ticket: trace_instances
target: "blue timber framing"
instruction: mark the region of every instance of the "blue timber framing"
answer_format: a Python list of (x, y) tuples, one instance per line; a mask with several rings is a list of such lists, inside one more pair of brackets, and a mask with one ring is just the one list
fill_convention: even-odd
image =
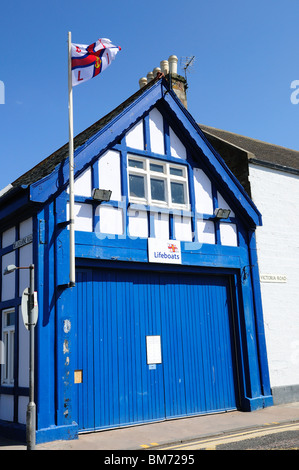
[[(101, 129), (75, 150), (76, 177), (91, 166), (92, 188), (98, 180), (98, 158), (110, 148), (120, 152), (122, 201), (111, 201), (104, 204), (123, 209), (124, 223), (124, 235), (100, 236), (95, 229), (98, 223), (95, 214), (96, 203), (92, 198), (76, 197), (76, 202), (93, 204), (93, 232), (76, 232), (75, 241), (76, 266), (87, 268), (109, 268), (146, 271), (170, 271), (173, 267), (148, 263), (147, 239), (130, 237), (128, 233), (128, 208), (127, 153), (183, 164), (181, 159), (170, 156), (169, 125), (174, 130), (187, 148), (187, 159), (183, 163), (188, 167), (191, 210), (184, 214), (191, 217), (193, 237), (192, 242), (181, 242), (182, 256), (182, 265), (175, 267), (179, 273), (213, 273), (229, 275), (236, 320), (235, 327), (241, 397), (241, 409), (248, 411), (273, 404), (270, 387), (264, 331), (254, 230), (256, 226), (261, 224), (261, 215), (240, 185), (208, 142), (193, 119), (162, 79), (156, 82)], [(36, 331), (37, 340), (36, 347), (37, 442), (61, 439), (72, 439), (78, 436), (78, 424), (74, 420), (74, 360), (73, 353), (77, 338), (73, 326), (75, 322), (75, 301), (72, 288), (68, 288), (69, 242), (67, 215), (68, 160), (66, 157), (53, 172), (20, 192), (20, 199), (14, 198), (9, 210), (2, 209), (4, 217), (12, 219), (12, 210), (28, 207), (29, 214), (34, 206), (34, 259), (37, 266), (36, 277), (39, 306), (39, 319)], [(218, 207), (217, 190), (223, 195), (236, 214), (225, 223), (236, 223), (238, 236), (238, 247), (220, 246), (219, 224), (212, 215), (196, 213), (193, 180), (193, 166), (201, 168), (212, 181), (214, 208)], [(156, 106), (164, 118), (165, 155), (151, 153), (149, 134), (149, 111)], [(140, 119), (144, 119), (144, 151), (126, 147), (124, 136)], [(216, 238), (214, 245), (198, 243), (196, 224), (197, 219), (214, 221)], [(149, 236), (154, 237), (153, 214), (168, 212), (171, 238), (175, 237), (173, 217), (177, 212), (159, 208), (134, 204), (131, 208), (147, 210), (148, 218)], [(6, 308), (6, 303), (1, 302), (0, 309)], [(20, 303), (19, 298), (14, 300), (17, 307)], [(0, 255), (10, 250), (2, 249)]]

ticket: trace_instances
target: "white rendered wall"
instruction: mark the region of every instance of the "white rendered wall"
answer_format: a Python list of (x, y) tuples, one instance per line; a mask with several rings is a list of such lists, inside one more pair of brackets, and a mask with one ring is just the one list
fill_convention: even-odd
[(299, 291), (298, 287), (299, 269), (299, 221), (298, 212), (299, 190), (299, 177), (285, 172), (275, 171), (264, 167), (250, 164), (249, 169), (250, 181), (253, 200), (262, 214), (263, 226), (257, 228), (256, 233), (260, 275), (269, 274), (286, 276), (286, 282), (261, 282), (261, 288), (267, 349), (270, 373), (271, 387), (299, 384)]
[(126, 141), (126, 145), (135, 149), (144, 150), (144, 137), (143, 120), (140, 120), (126, 135), (125, 139)]

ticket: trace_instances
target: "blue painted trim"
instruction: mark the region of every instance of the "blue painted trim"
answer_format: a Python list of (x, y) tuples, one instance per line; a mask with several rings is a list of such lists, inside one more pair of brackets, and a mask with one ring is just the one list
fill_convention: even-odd
[(8, 439), (16, 440), (23, 443), (23, 442), (26, 443), (26, 426), (23, 424), (9, 422), (1, 420), (0, 421), (0, 435)]
[[(144, 151), (147, 153), (151, 153), (151, 149), (150, 132), (149, 118), (149, 114), (146, 114), (143, 119), (144, 146)], [(135, 148), (134, 150), (136, 150)]]
[(36, 435), (36, 444), (40, 444), (57, 440), (71, 440), (78, 439), (78, 426), (75, 422), (71, 424), (63, 426), (53, 426), (37, 430)]
[(188, 179), (189, 197), (190, 199), (191, 213), (196, 215), (191, 217), (191, 227), (193, 235), (193, 241), (198, 242), (197, 223), (196, 224), (197, 219), (196, 214), (195, 190), (194, 185), (194, 178), (193, 169), (191, 165), (188, 165)]
[[(99, 187), (99, 167), (98, 169), (99, 164), (98, 159), (91, 164), (91, 184), (92, 190)], [(96, 207), (94, 203), (93, 206), (93, 227), (92, 225), (93, 231), (95, 231), (97, 226), (98, 220), (98, 216), (96, 216)]]
[(247, 411), (249, 412), (264, 408), (266, 407), (273, 406), (273, 399), (272, 395), (267, 395), (269, 396), (263, 396), (252, 398), (247, 397), (243, 397), (241, 405), (243, 411)]
[(9, 395), (14, 395), (18, 397), (21, 396), (29, 396), (29, 388), (27, 387), (19, 387), (15, 385), (13, 386), (9, 386), (1, 385), (0, 388), (0, 394)]
[[(215, 231), (215, 240), (216, 244), (221, 245), (220, 229), (220, 225), (219, 220), (215, 219), (214, 223)], [(218, 202), (217, 189), (213, 183), (212, 184), (212, 189), (213, 207), (213, 213), (218, 207)]]
[(5, 309), (16, 307), (19, 307), (17, 306), (21, 305), (21, 296), (20, 298), (19, 296), (15, 298), (10, 300), (2, 301), (0, 303), (0, 310)]
[[(89, 232), (76, 232), (76, 243), (75, 252), (77, 258), (111, 259), (125, 261), (148, 262), (147, 238), (126, 237), (125, 235), (106, 235), (106, 236)], [(234, 247), (217, 245), (201, 244), (189, 242), (181, 242), (182, 256), (182, 260), (183, 264), (202, 266), (239, 267), (243, 264), (248, 264), (247, 250), (242, 247)], [(60, 235), (60, 245), (65, 246), (68, 239), (68, 230), (63, 230)], [(60, 250), (58, 254), (58, 262), (61, 267), (66, 264), (67, 260), (64, 257), (64, 252)]]
[(164, 136), (165, 150), (165, 154), (167, 157), (167, 159), (172, 158), (173, 158), (171, 155), (170, 136), (169, 125), (167, 121), (163, 115), (164, 131)]
[[(15, 195), (10, 201), (6, 202), (6, 204), (1, 208), (0, 206), (0, 220), (7, 218), (11, 218), (11, 215), (15, 212), (22, 209), (23, 208), (30, 202), (29, 199), (29, 191), (22, 190), (19, 195)], [(3, 200), (0, 200), (1, 204)]]
[[(154, 238), (155, 236), (155, 214), (152, 212), (148, 211), (147, 213), (148, 225), (148, 237), (150, 237)], [(157, 214), (158, 218), (159, 216), (159, 211)]]
[(125, 233), (129, 233), (129, 218), (128, 214), (127, 205), (123, 202), (128, 201), (129, 187), (128, 187), (127, 164), (127, 152), (125, 146), (125, 138), (123, 138), (122, 141), (123, 148), (120, 152), (120, 166), (121, 182), (121, 186), (122, 204), (118, 200), (116, 208), (120, 206), (123, 208), (123, 217)]
[(55, 379), (56, 355), (55, 357), (56, 337), (55, 326), (56, 306), (55, 277), (55, 221), (54, 202), (44, 207), (38, 215), (36, 223), (38, 226), (40, 220), (45, 221), (44, 226), (45, 232), (43, 236), (45, 243), (41, 243), (40, 238), (36, 233), (37, 240), (36, 253), (37, 258), (36, 267), (36, 283), (38, 295), (39, 311), (39, 316), (36, 328), (36, 392), (37, 420), (37, 429), (56, 424)]
[[(152, 152), (139, 150), (139, 149), (128, 147), (126, 147), (127, 152), (133, 155), (140, 156), (153, 159), (156, 159), (177, 164), (184, 165), (188, 165), (189, 163), (188, 161), (180, 158), (178, 158), (168, 154), (160, 154)], [(117, 150), (121, 147), (117, 145), (112, 148)]]
[[(20, 343), (19, 334), (20, 329), (19, 326), (20, 317), (19, 312), (19, 308), (15, 305), (15, 337), (18, 341), (14, 341), (14, 387), (18, 390), (19, 366), (19, 341)], [(19, 402), (18, 398), (15, 393), (14, 398), (14, 422), (18, 422), (18, 414)], [(19, 273), (17, 270), (15, 277), (15, 297), (19, 296)], [(15, 249), (15, 260), (16, 266), (19, 266), (19, 249)], [(20, 230), (19, 223), (16, 227), (16, 240), (19, 240), (19, 234)]]
[(257, 338), (257, 345), (259, 352), (259, 361), (261, 380), (263, 395), (271, 395), (270, 379), (269, 374), (266, 344), (265, 335), (263, 314), (261, 294), (259, 275), (257, 251), (255, 236), (253, 230), (249, 235), (249, 258), (250, 262), (253, 297), (254, 303)]

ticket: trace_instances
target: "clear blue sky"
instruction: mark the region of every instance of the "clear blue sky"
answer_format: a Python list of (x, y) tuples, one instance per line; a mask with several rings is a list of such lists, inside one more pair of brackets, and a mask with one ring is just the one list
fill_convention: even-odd
[(90, 44), (100, 37), (110, 38), (113, 43), (122, 47), (113, 65), (97, 77), (74, 88), (74, 129), (75, 135), (96, 121), (139, 89), (138, 80), (172, 54), (182, 57), (195, 55), (196, 61), (192, 72), (188, 77), (188, 108), (197, 122), (234, 132), (283, 146), (299, 150), (299, 106), (291, 103), (291, 82), (299, 79), (299, 0), (174, 0), (141, 2), (136, 0), (116, 0), (110, 2), (67, 0), (27, 0), (12, 0), (1, 4), (0, 27), (1, 45), (0, 80), (5, 84), (5, 104), (0, 105), (1, 138), (0, 143), (0, 190), (68, 141), (67, 44), (67, 32), (71, 30), (74, 43)]

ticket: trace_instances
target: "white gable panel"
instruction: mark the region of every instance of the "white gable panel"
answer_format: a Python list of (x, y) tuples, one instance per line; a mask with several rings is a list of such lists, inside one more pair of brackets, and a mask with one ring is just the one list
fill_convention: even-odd
[(110, 206), (106, 205), (100, 206), (96, 210), (96, 216), (99, 215), (99, 223), (96, 231), (98, 231), (102, 234), (108, 234), (123, 235), (123, 213), (122, 209), (117, 208)]
[(213, 206), (212, 187), (210, 179), (206, 175), (202, 170), (198, 168), (194, 168), (194, 187), (195, 195), (196, 211), (202, 214), (213, 214)]
[[(29, 244), (24, 246), (19, 249), (19, 265), (22, 266), (29, 266), (32, 264), (33, 260), (33, 252), (32, 254), (33, 248), (33, 244), (31, 243)], [(29, 269), (20, 269), (22, 270), (18, 270), (19, 280), (19, 296), (21, 296), (25, 288), (29, 286), (30, 282), (30, 273)]]
[(237, 238), (237, 229), (235, 224), (224, 223), (220, 223), (220, 236), (221, 244), (224, 245), (232, 246), (236, 246), (238, 245)]
[(235, 215), (231, 208), (224, 199), (218, 191), (217, 195), (218, 201), (218, 207), (224, 209), (229, 209), (231, 210), (230, 215), (230, 217), (234, 217)]
[[(76, 196), (80, 196), (91, 197), (92, 188), (91, 179), (91, 168), (86, 169), (82, 174), (75, 178), (74, 183), (74, 195)], [(67, 193), (69, 193), (69, 186), (67, 189)]]
[(175, 215), (174, 218), (174, 226), (175, 238), (176, 240), (187, 241), (192, 241), (191, 217), (186, 217), (179, 215)]
[(20, 223), (19, 233), (19, 237), (20, 239), (33, 233), (33, 225), (32, 218), (29, 218)]
[(198, 241), (201, 243), (215, 244), (215, 232), (214, 223), (210, 221), (206, 221), (202, 220), (198, 219), (200, 220), (197, 220), (197, 229)]
[(15, 227), (13, 227), (3, 232), (2, 237), (2, 248), (4, 248), (12, 244), (16, 241), (15, 238)]
[(169, 239), (169, 215), (165, 213), (155, 213), (154, 216), (154, 226), (155, 238), (164, 239)]
[(121, 201), (121, 180), (120, 161), (120, 157), (119, 152), (110, 150), (109, 150), (101, 156), (98, 161), (99, 181), (99, 189), (112, 190), (111, 200)]
[(80, 196), (92, 197), (91, 196), (92, 189), (91, 184), (91, 168), (89, 168), (83, 172), (80, 176), (75, 179), (74, 184), (74, 194)]
[[(18, 423), (25, 424), (26, 424), (27, 420), (27, 413), (28, 397), (20, 396), (18, 400)], [(28, 371), (28, 366), (27, 369)]]
[[(82, 231), (91, 232), (93, 227), (93, 209), (91, 204), (75, 203), (74, 206), (74, 218), (75, 222), (74, 225), (75, 231)], [(67, 220), (69, 220), (69, 203), (67, 203)], [(68, 228), (69, 230), (69, 225)]]
[[(0, 397), (0, 419), (6, 421), (13, 421), (14, 415), (13, 417), (14, 411), (14, 396), (12, 395), (5, 395), (3, 393)], [(27, 400), (28, 402), (28, 397)]]
[(141, 211), (129, 209), (128, 211), (129, 223), (129, 235), (132, 237), (136, 237), (147, 238), (148, 236), (148, 223), (147, 212), (145, 211)]
[(170, 141), (171, 155), (174, 157), (185, 159), (187, 158), (187, 154), (185, 146), (182, 143), (175, 133), (170, 127), (169, 129)]
[(144, 150), (144, 136), (143, 121), (141, 120), (126, 134), (125, 138), (127, 146), (135, 149)]
[(1, 300), (4, 301), (12, 299), (16, 298), (15, 297), (15, 277), (16, 271), (6, 275), (3, 274), (4, 269), (8, 266), (11, 265), (15, 265), (16, 261), (15, 260), (15, 253), (14, 251), (2, 256), (2, 293)]
[(149, 112), (149, 116), (150, 138), (151, 151), (155, 153), (161, 154), (165, 154), (164, 135), (164, 128), (163, 117), (159, 111), (155, 108)]

